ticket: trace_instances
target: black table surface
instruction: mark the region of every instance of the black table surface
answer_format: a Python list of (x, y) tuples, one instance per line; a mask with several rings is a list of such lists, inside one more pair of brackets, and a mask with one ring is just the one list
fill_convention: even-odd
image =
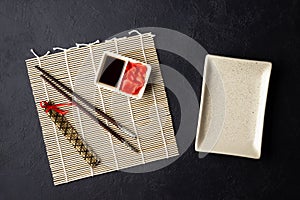
[[(299, 89), (300, 55), (299, 22), (300, 5), (298, 0), (284, 1), (255, 1), (251, 0), (235, 1), (214, 0), (160, 1), (156, 0), (100, 1), (16, 1), (2, 0), (0, 4), (0, 135), (0, 199), (208, 199), (298, 199), (300, 190), (299, 155), (300, 125), (299, 108)], [(24, 60), (33, 57), (28, 49), (33, 48), (41, 54), (55, 46), (70, 47), (76, 42), (89, 42), (98, 39), (103, 40), (119, 32), (136, 28), (137, 27), (162, 27), (176, 30), (189, 36), (198, 42), (211, 54), (223, 55), (233, 57), (270, 61), (273, 65), (266, 110), (261, 159), (257, 160), (215, 154), (211, 154), (200, 160), (192, 142), (189, 149), (172, 164), (162, 169), (147, 173), (128, 173), (119, 171), (84, 179), (58, 186), (53, 185), (45, 148), (31, 90)], [(186, 66), (183, 74), (190, 82), (196, 91), (201, 76), (195, 79), (186, 62), (173, 55), (160, 51), (158, 53), (161, 63), (166, 63), (180, 71), (181, 66)], [(168, 92), (169, 99), (175, 130), (178, 126), (180, 115), (175, 96)]]

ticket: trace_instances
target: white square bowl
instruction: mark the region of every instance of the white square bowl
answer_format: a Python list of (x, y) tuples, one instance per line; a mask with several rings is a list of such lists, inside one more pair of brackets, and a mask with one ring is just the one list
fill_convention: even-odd
[(204, 152), (224, 154), (259, 159), (261, 154), (261, 147), (265, 108), (272, 63), (268, 62), (256, 61), (240, 59), (211, 55), (207, 55), (205, 61), (201, 99), (195, 146), (195, 150), (199, 152)]
[[(143, 95), (148, 81), (150, 76), (151, 70), (151, 66), (148, 64), (120, 55), (112, 52), (106, 51), (104, 51), (102, 58), (100, 62), (100, 65), (96, 74), (96, 76), (94, 82), (95, 84), (100, 86), (100, 87), (120, 94), (137, 99), (141, 99)], [(144, 84), (142, 88), (140, 89), (138, 94), (129, 94), (125, 92), (124, 92), (120, 89), (122, 80), (124, 76), (126, 68), (129, 62), (133, 63), (137, 63), (141, 64), (147, 68), (147, 70), (145, 76)], [(100, 82), (100, 79), (105, 70), (105, 66), (106, 60), (109, 57), (124, 62), (120, 75), (117, 82), (115, 86), (109, 85), (105, 83)]]

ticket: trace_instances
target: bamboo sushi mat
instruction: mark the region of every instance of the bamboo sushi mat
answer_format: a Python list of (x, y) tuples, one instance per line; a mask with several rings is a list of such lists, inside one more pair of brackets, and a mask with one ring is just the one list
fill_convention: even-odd
[[(41, 126), (49, 163), (52, 173), (54, 185), (66, 183), (80, 179), (138, 165), (178, 155), (178, 151), (167, 99), (152, 33), (146, 33), (133, 36), (109, 40), (102, 43), (94, 43), (87, 45), (80, 45), (60, 52), (33, 58), (26, 60), (29, 77)], [(93, 110), (88, 109), (101, 120), (108, 124), (111, 128), (140, 150), (140, 154), (132, 151), (109, 134), (101, 127), (76, 107), (66, 107), (69, 111), (66, 117), (101, 161), (97, 167), (91, 168), (62, 134), (55, 126), (39, 104), (42, 101), (52, 100), (56, 103), (66, 103), (67, 100), (39, 77), (40, 73), (34, 66), (40, 66), (74, 91), (90, 101), (97, 107), (122, 124), (131, 131), (137, 134), (137, 138), (132, 138), (122, 133), (114, 126), (106, 121)], [(148, 84), (142, 99), (137, 100), (97, 87), (94, 83), (94, 78), (104, 51), (110, 51), (150, 64), (152, 68), (150, 79), (153, 84)]]

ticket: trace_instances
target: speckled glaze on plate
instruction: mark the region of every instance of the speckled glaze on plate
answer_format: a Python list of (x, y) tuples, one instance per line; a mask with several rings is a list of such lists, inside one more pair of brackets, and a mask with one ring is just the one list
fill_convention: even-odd
[(272, 63), (268, 62), (256, 61), (232, 58), (211, 55), (207, 55), (205, 61), (201, 99), (199, 118), (195, 146), (195, 150), (201, 152), (218, 153), (252, 158), (259, 159), (261, 154), (261, 146), (265, 107)]

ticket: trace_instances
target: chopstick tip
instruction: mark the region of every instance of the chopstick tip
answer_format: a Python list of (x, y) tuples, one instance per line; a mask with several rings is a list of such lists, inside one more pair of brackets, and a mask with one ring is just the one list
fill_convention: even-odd
[(119, 124), (116, 126), (118, 126), (120, 130), (121, 130), (125, 133), (131, 137), (135, 138), (138, 136), (136, 134), (131, 132), (131, 131), (127, 129), (123, 126)]

